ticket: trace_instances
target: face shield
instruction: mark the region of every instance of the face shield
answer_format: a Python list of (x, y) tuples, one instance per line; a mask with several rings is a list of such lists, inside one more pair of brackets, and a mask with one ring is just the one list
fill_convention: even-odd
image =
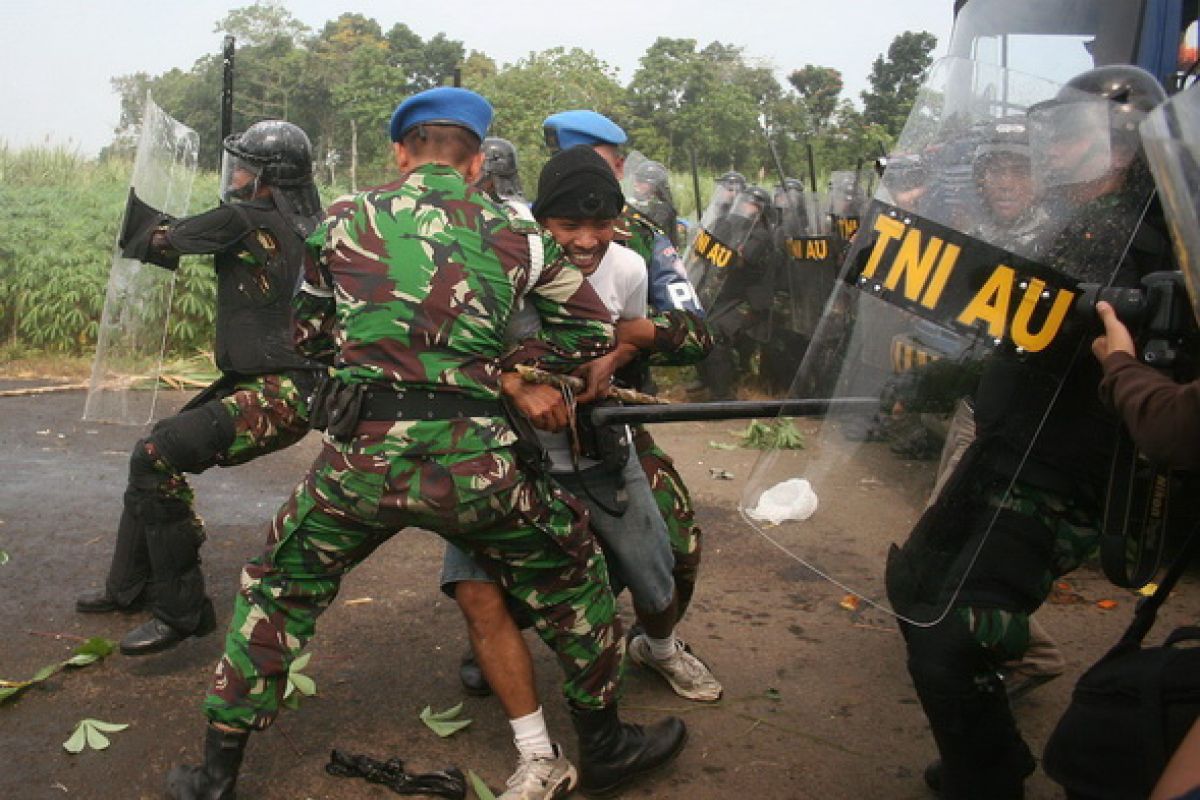
[(249, 201), (259, 192), (262, 166), (254, 164), (225, 150), (223, 154), (220, 182), (220, 198), (226, 202)]
[(1194, 86), (1162, 104), (1143, 121), (1139, 129), (1146, 156), (1161, 199), (1177, 258), (1196, 317), (1200, 321), (1200, 91)]
[(1056, 101), (1030, 111), (1030, 143), (1033, 156), (1033, 171), (1042, 189), (1089, 183), (1103, 178), (1120, 165), (1114, 162), (1108, 101), (1083, 95), (1079, 99), (1066, 102)]

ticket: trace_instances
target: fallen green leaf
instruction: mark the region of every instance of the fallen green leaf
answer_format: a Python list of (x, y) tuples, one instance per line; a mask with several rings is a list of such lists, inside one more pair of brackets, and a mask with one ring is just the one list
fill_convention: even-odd
[(314, 696), (317, 692), (316, 683), (311, 677), (301, 674), (295, 674), (291, 676), (291, 681), (297, 691), (306, 696)]
[(103, 750), (108, 748), (110, 744), (110, 740), (101, 732), (92, 726), (86, 727), (86, 737), (88, 746), (97, 750)]
[(3, 702), (36, 683), (44, 681), (66, 667), (81, 667), (95, 662), (110, 654), (117, 647), (114, 641), (94, 636), (75, 649), (71, 657), (63, 661), (44, 666), (29, 681), (12, 681), (0, 680), (0, 702)]
[(317, 684), (312, 678), (301, 673), (302, 669), (306, 667), (311, 658), (311, 653), (305, 653), (293, 661), (288, 672), (288, 681), (285, 689), (284, 700), (286, 707), (294, 710), (299, 707), (301, 695), (310, 697), (317, 695)]
[(738, 449), (738, 445), (730, 443), (724, 443), (710, 440), (709, 445), (710, 448), (722, 450), (734, 450)]
[(0, 549), (0, 565), (8, 564), (10, 557), (6, 550)]
[(479, 800), (496, 800), (496, 797), (484, 781), (472, 770), (468, 770), (467, 775), (474, 793)]
[(76, 754), (80, 753), (86, 745), (86, 729), (81, 721), (77, 726), (68, 739), (62, 745), (69, 753)]
[(766, 690), (765, 694), (767, 698), (772, 700), (777, 701), (781, 700), (781, 694), (779, 690), (774, 688), (770, 688)]
[(81, 655), (94, 655), (101, 658), (106, 657), (111, 654), (116, 650), (116, 643), (112, 640), (101, 637), (92, 637), (75, 649), (74, 653)]
[(766, 423), (752, 420), (745, 430), (734, 433), (742, 438), (743, 446), (755, 449), (802, 449), (804, 445), (803, 436), (795, 427), (790, 419), (779, 419)]
[(103, 750), (108, 748), (111, 743), (109, 738), (103, 734), (118, 732), (126, 729), (129, 724), (119, 723), (112, 723), (89, 718), (80, 721), (68, 739), (63, 744), (64, 749), (73, 754), (81, 753), (85, 746), (97, 750)]
[(435, 732), (438, 736), (443, 738), (448, 737), (471, 724), (471, 719), (454, 720), (462, 709), (462, 702), (457, 705), (442, 712), (433, 712), (430, 706), (426, 706), (420, 714), (420, 718), (426, 726)]

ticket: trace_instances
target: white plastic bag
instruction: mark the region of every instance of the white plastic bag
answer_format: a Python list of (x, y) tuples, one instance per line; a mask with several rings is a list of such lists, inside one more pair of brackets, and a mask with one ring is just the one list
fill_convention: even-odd
[(773, 486), (762, 493), (755, 507), (745, 512), (753, 519), (777, 524), (789, 520), (804, 521), (811, 517), (818, 509), (818, 498), (807, 479), (793, 478)]

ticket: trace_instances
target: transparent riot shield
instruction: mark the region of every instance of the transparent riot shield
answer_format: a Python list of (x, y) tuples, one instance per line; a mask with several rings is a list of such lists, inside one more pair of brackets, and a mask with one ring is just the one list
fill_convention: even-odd
[(622, 190), (627, 204), (633, 211), (649, 220), (675, 244), (679, 241), (678, 218), (670, 178), (670, 174), (663, 163), (646, 158), (640, 151), (631, 151), (626, 156), (624, 166), (624, 176), (621, 181)]
[[(83, 418), (87, 420), (139, 425), (152, 421), (175, 276), (174, 272), (122, 256), (119, 247), (114, 247), (106, 298), (98, 333), (97, 348)], [(172, 216), (185, 215), (197, 165), (198, 134), (160, 110), (148, 93), (130, 187), (145, 204)]]
[(727, 287), (727, 283), (742, 284), (747, 278), (749, 273), (761, 268), (762, 257), (769, 246), (770, 235), (768, 209), (769, 198), (763, 189), (749, 186), (733, 193), (718, 186), (702, 218), (701, 229), (690, 246), (685, 261), (687, 272), (702, 305), (712, 313), (720, 303), (731, 301), (730, 293), (738, 293), (740, 286)]
[(1141, 136), (1169, 225), (1175, 250), (1196, 317), (1200, 320), (1200, 206), (1200, 85), (1193, 84), (1191, 88), (1169, 99), (1147, 117), (1140, 127)]
[(741, 377), (753, 374), (772, 332), (776, 249), (768, 193), (757, 186), (748, 186), (725, 198), (719, 186), (704, 216), (701, 229), (690, 247), (685, 261), (688, 277), (706, 314), (707, 323), (714, 336), (714, 347), (697, 368), (709, 400), (733, 399), (745, 385)]
[(868, 168), (864, 167), (854, 170), (835, 171), (831, 173), (828, 195), (831, 230), (841, 243), (849, 243), (858, 229), (871, 197), (873, 186), (873, 172)]
[(786, 327), (808, 342), (815, 331), (823, 309), (833, 290), (840, 265), (830, 227), (830, 218), (823, 211), (822, 198), (813, 193), (792, 190), (777, 191), (777, 197), (782, 196), (779, 231), (784, 277), (779, 283), (787, 293), (790, 318)]
[[(789, 393), (795, 399), (818, 398), (832, 400), (823, 416), (790, 420), (804, 437), (804, 448), (764, 451), (747, 480), (739, 506), (743, 519), (783, 552), (840, 588), (848, 606), (874, 607), (922, 626), (940, 621), (962, 591), (987, 586), (987, 565), (1011, 556), (1014, 532), (996, 521), (1014, 493), (1014, 475), (1056, 478), (1073, 452), (1044, 446), (1048, 433), (1063, 434), (1062, 422), (1088, 424), (1088, 411), (1074, 412), (1074, 402), (1095, 401), (1097, 383), (1062, 389), (1091, 363), (1088, 311), (1077, 308), (1080, 281), (1116, 275), (1150, 196), (1149, 173), (1137, 164), (1115, 107), (1080, 95), (1042, 80), (959, 59), (944, 59), (931, 70), (898, 143), (898, 152), (926, 155), (980, 134), (1001, 117), (1026, 116), (1039, 132), (1046, 159), (1027, 154), (1024, 177), (1039, 213), (1038, 242), (1030, 243), (1026, 225), (1016, 234), (995, 222), (978, 196), (952, 203), (926, 202), (930, 193), (888, 183), (888, 172), (864, 216)], [(1093, 161), (1068, 181), (1070, 161), (1085, 151)], [(962, 191), (979, 191), (974, 181)]]

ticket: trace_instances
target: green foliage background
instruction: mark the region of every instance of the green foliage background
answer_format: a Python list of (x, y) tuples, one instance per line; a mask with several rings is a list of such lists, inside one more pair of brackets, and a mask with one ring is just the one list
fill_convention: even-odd
[[(315, 32), (294, 18), (278, 1), (264, 0), (228, 13), (215, 30), (237, 37), (234, 130), (242, 130), (261, 118), (283, 118), (302, 126), (312, 139), (322, 197), (327, 202), (347, 190), (394, 178), (386, 124), (395, 105), (414, 92), (450, 82), (456, 71), (464, 85), (487, 96), (497, 111), (491, 132), (516, 144), (527, 194), (534, 195), (537, 175), (548, 154), (542, 142), (541, 121), (552, 112), (587, 107), (610, 116), (630, 133), (632, 146), (668, 166), (680, 215), (693, 217), (697, 203), (690, 169), (693, 156), (700, 167), (703, 205), (713, 176), (733, 168), (766, 185), (778, 180), (765, 129), (790, 175), (808, 179), (808, 148), (813, 150), (819, 184), (833, 171), (867, 164), (892, 143), (904, 121), (936, 40), (928, 33), (904, 32), (874, 61), (861, 112), (843, 95), (839, 71), (811, 64), (796, 65), (782, 86), (771, 68), (748, 62), (738, 45), (661, 37), (649, 47), (628, 84), (592, 52), (554, 47), (504, 65), (441, 34), (425, 40), (401, 22), (385, 32), (375, 19), (345, 12)], [(187, 69), (177, 68), (155, 76), (139, 72), (112, 80), (123, 110), (114, 140), (95, 161), (63, 148), (11, 149), (0, 139), (0, 356), (9, 359), (35, 353), (88, 354), (94, 346), (147, 90), (165, 111), (200, 134), (202, 172), (192, 192), (192, 213), (215, 203), (220, 146), (218, 105), (222, 78), (222, 59), (216, 49)], [(171, 300), (168, 351), (185, 357), (211, 347), (215, 286), (211, 258), (184, 258)]]

